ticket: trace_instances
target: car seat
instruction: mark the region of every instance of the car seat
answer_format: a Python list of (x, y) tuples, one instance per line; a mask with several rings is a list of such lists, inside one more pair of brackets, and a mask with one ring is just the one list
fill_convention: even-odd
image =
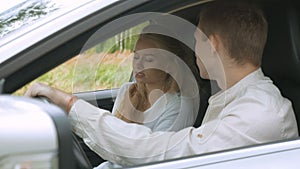
[(300, 19), (299, 14), (293, 6), (294, 5), (287, 5), (286, 7), (276, 6), (270, 7), (266, 9), (266, 16), (268, 20), (269, 26), (268, 38), (263, 57), (262, 66), (264, 73), (272, 79), (275, 85), (277, 85), (281, 91), (283, 96), (284, 96), (291, 100), (292, 102), (298, 125), (298, 131), (300, 131), (300, 64), (300, 40), (299, 29)]

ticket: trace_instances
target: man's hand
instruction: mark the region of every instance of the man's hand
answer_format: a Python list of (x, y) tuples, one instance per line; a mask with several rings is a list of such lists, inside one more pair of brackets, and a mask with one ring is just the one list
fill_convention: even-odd
[(49, 86), (45, 84), (41, 83), (35, 83), (31, 85), (27, 91), (26, 90), (25, 96), (29, 97), (33, 97), (42, 96), (46, 97), (50, 99), (49, 96), (52, 92), (51, 93), (52, 88)]
[(42, 83), (35, 83), (31, 85), (27, 91), (26, 90), (25, 96), (32, 97), (42, 96), (47, 98), (53, 103), (57, 105), (67, 112), (68, 113), (70, 109), (73, 104), (77, 99), (76, 97), (72, 95), (58, 89), (54, 88)]

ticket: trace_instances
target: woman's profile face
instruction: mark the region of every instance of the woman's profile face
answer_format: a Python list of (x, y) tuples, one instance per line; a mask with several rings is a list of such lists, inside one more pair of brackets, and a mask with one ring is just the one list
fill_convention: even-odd
[(146, 83), (151, 84), (155, 83), (159, 84), (160, 83), (164, 83), (166, 78), (167, 78), (167, 74), (163, 69), (163, 64), (167, 64), (167, 59), (163, 55), (163, 53), (161, 49), (159, 50), (157, 46), (153, 40), (149, 40), (144, 38), (142, 38), (137, 41), (134, 52), (133, 63), (133, 71), (136, 81), (142, 83)]

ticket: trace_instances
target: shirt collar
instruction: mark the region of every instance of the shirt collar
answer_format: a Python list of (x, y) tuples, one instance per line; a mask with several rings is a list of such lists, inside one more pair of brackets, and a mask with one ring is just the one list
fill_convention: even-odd
[(234, 85), (228, 89), (226, 90), (222, 90), (214, 95), (210, 97), (209, 101), (210, 105), (213, 101), (214, 103), (215, 104), (226, 104), (231, 101), (235, 97), (238, 92), (242, 90), (249, 85), (257, 83), (257, 81), (264, 79), (265, 79), (265, 77), (260, 67), (258, 69), (248, 75), (242, 79)]

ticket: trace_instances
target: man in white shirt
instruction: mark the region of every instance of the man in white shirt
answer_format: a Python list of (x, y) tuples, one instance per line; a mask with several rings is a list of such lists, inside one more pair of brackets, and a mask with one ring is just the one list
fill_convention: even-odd
[(127, 123), (113, 116), (110, 112), (98, 108), (61, 91), (38, 84), (35, 85), (35, 89), (30, 88), (27, 94), (31, 96), (42, 95), (48, 97), (55, 103), (67, 110), (75, 132), (81, 137), (89, 147), (103, 158), (117, 164), (127, 166), (204, 153), (284, 139), (298, 137), (297, 125), (292, 107), (291, 102), (282, 96), (277, 88), (269, 78), (265, 77), (260, 67), (261, 59), (267, 36), (267, 23), (261, 11), (250, 5), (213, 2), (200, 12), (198, 29), (195, 33), (197, 62), (202, 77), (216, 81), (222, 90), (210, 98), (208, 108), (202, 124), (199, 128), (189, 127), (177, 132), (153, 132), (145, 126)]

